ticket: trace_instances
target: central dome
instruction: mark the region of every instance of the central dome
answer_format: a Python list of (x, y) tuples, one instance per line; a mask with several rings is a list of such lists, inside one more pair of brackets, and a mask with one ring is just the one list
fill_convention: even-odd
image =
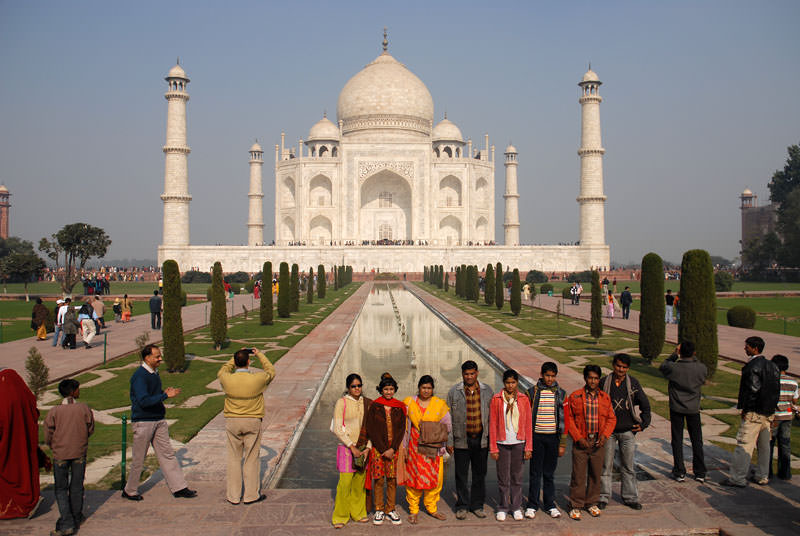
[(337, 109), (337, 119), (343, 122), (343, 132), (373, 128), (396, 128), (419, 131), (429, 135), (434, 115), (433, 99), (425, 84), (407, 68), (386, 52), (384, 52), (348, 81), (339, 95)]

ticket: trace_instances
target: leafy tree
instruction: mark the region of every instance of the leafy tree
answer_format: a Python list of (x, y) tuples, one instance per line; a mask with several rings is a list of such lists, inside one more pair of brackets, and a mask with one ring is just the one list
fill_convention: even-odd
[(290, 294), (290, 276), (288, 263), (284, 262), (281, 262), (279, 270), (278, 305), (277, 303), (278, 314), (279, 318), (290, 318), (291, 301)]
[(696, 249), (687, 251), (684, 255), (681, 267), (680, 294), (680, 319), (678, 329), (678, 341), (691, 341), (695, 343), (697, 358), (708, 367), (709, 377), (713, 376), (716, 370), (718, 355), (718, 347), (716, 313), (716, 296), (714, 286), (713, 270), (709, 255), (705, 250)]
[(726, 271), (719, 271), (714, 274), (714, 280), (715, 290), (718, 292), (726, 292), (731, 290), (733, 286), (734, 279), (731, 273)]
[(290, 312), (299, 312), (299, 266), (295, 263), (291, 266), (290, 292)]
[(181, 278), (181, 282), (186, 284), (191, 283), (211, 283), (211, 276), (209, 273), (192, 270), (185, 272)]
[(639, 352), (646, 361), (651, 362), (661, 354), (665, 338), (665, 308), (663, 260), (658, 254), (650, 252), (643, 257), (641, 265), (641, 303), (639, 319)]
[(782, 170), (776, 170), (768, 186), (770, 190), (770, 198), (773, 203), (782, 205), (787, 199), (790, 194), (800, 186), (800, 145), (792, 145), (787, 148), (788, 155), (786, 164)]
[(70, 294), (74, 286), (80, 279), (80, 275), (88, 260), (93, 257), (103, 258), (112, 242), (103, 229), (83, 223), (73, 223), (65, 226), (55, 234), (51, 235), (51, 241), (43, 237), (39, 243), (39, 249), (55, 262), (57, 268), (64, 268), (64, 272), (57, 272), (56, 276), (65, 294)]
[(479, 270), (477, 265), (473, 265), (473, 301), (478, 302), (480, 298), (480, 281)]
[(164, 359), (170, 372), (185, 369), (185, 349), (181, 310), (182, 304), (182, 294), (179, 265), (173, 260), (167, 260), (162, 264), (163, 284), (163, 320), (162, 331), (164, 351)]
[(320, 299), (324, 299), (326, 294), (326, 273), (323, 264), (318, 265), (317, 280), (317, 297)]
[(521, 310), (521, 286), (519, 270), (516, 267), (513, 272), (510, 296), (510, 305), (511, 311), (514, 316), (518, 316)]
[(780, 232), (783, 242), (782, 246), (779, 250), (778, 258), (781, 265), (785, 267), (794, 268), (800, 268), (800, 188), (796, 188), (788, 194), (778, 210), (778, 216), (777, 227)]
[(272, 285), (271, 281), (272, 277), (272, 263), (268, 261), (264, 263), (262, 271), (262, 289), (260, 301), (260, 325), (273, 325), (273, 300)]
[(212, 292), (210, 322), (210, 333), (215, 349), (220, 350), (226, 338), (227, 334), (227, 320), (226, 301), (222, 275), (222, 268), (220, 262), (215, 262), (212, 271)]
[(449, 281), (449, 272), (447, 272), (445, 273), (444, 284), (444, 291), (445, 293), (449, 292), (449, 286), (450, 288)]
[(314, 286), (314, 282), (313, 278), (314, 276), (313, 267), (310, 266), (307, 284), (306, 304), (312, 304), (313, 302)]
[(530, 270), (527, 274), (525, 279), (527, 283), (544, 283), (548, 281), (548, 276), (542, 272), (537, 270)]
[(36, 279), (40, 276), (46, 265), (44, 261), (32, 251), (26, 252), (14, 251), (4, 257), (0, 258), (0, 276), (4, 280), (4, 289), (7, 280), (21, 280), (24, 284), (24, 290), (27, 302), (29, 300), (28, 289), (28, 285), (32, 279)]
[(598, 339), (602, 336), (603, 331), (602, 316), (602, 309), (603, 301), (602, 288), (600, 282), (598, 271), (594, 270), (591, 274), (592, 297), (591, 298), (591, 310), (590, 333), (593, 338)]
[(504, 301), (504, 293), (503, 276), (502, 265), (499, 261), (495, 267), (495, 304), (498, 310), (502, 309)]
[(230, 283), (238, 283), (242, 284), (248, 282), (250, 279), (249, 274), (243, 271), (240, 271), (224, 276), (223, 281)]
[(760, 238), (754, 239), (745, 244), (742, 251), (742, 261), (744, 266), (748, 269), (756, 273), (760, 273), (765, 271), (777, 262), (782, 245), (780, 239), (777, 234), (773, 232), (765, 235)]
[(29, 350), (25, 363), (28, 386), (38, 401), (43, 393), (44, 393), (49, 382), (49, 370), (41, 354), (33, 345)]
[(486, 268), (485, 275), (484, 301), (486, 305), (491, 307), (494, 303), (495, 297), (495, 280), (494, 269), (491, 263), (488, 263)]

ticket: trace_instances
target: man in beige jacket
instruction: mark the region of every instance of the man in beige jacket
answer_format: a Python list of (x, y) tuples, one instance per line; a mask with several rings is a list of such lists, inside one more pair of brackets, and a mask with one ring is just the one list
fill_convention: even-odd
[[(233, 358), (222, 366), (217, 376), (225, 393), (224, 414), (226, 418), (226, 431), (228, 440), (227, 457), (227, 501), (236, 505), (242, 500), (246, 505), (262, 501), (267, 497), (260, 493), (260, 443), (262, 432), (261, 426), (264, 413), (263, 391), (275, 376), (275, 368), (261, 352), (254, 348), (243, 348), (235, 353)], [(262, 371), (249, 369), (250, 357), (254, 353), (261, 365)], [(244, 495), (241, 494), (244, 483)]]

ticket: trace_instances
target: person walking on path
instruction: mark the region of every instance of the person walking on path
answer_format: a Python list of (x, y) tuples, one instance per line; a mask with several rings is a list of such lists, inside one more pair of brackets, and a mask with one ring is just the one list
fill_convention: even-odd
[(368, 523), (365, 483), (366, 473), (365, 466), (356, 467), (355, 459), (363, 457), (369, 453), (372, 444), (366, 440), (365, 425), (366, 412), (372, 401), (363, 395), (363, 382), (360, 375), (351, 372), (346, 379), (346, 392), (336, 403), (331, 423), (331, 430), (340, 442), (337, 448), (337, 468), (339, 476), (332, 517), (332, 523), (336, 529), (343, 528), (352, 518), (360, 523)]
[(124, 294), (123, 298), (120, 304), (122, 313), (122, 322), (126, 323), (130, 321), (133, 308), (133, 300), (129, 299), (127, 294)]
[(45, 441), (53, 453), (53, 467), (55, 483), (55, 495), (60, 515), (56, 523), (56, 530), (51, 532), (51, 536), (67, 536), (73, 534), (83, 521), (84, 479), (89, 436), (94, 432), (94, 418), (91, 410), (85, 403), (76, 402), (80, 394), (80, 383), (73, 379), (66, 379), (59, 383), (58, 390), (63, 398), (62, 403), (51, 409), (44, 420), (45, 434)]
[(159, 291), (154, 289), (153, 295), (149, 300), (149, 307), (151, 319), (151, 329), (155, 330), (157, 329), (161, 329), (162, 317), (162, 299), (159, 295)]
[(609, 502), (612, 495), (612, 473), (618, 444), (621, 478), (621, 496), (625, 505), (635, 510), (641, 510), (642, 506), (639, 500), (637, 480), (635, 470), (636, 434), (646, 429), (651, 423), (651, 410), (649, 401), (638, 380), (629, 374), (631, 359), (628, 354), (620, 353), (615, 355), (612, 362), (613, 372), (601, 380), (600, 384), (603, 391), (609, 394), (616, 419), (615, 428), (605, 445), (605, 457), (602, 476), (602, 483), (598, 507), (603, 510)]
[(541, 377), (529, 393), (531, 401), (533, 448), (529, 471), (529, 491), (525, 514), (526, 518), (533, 519), (539, 506), (540, 490), (543, 495), (542, 505), (544, 510), (553, 518), (560, 518), (561, 514), (555, 504), (555, 491), (554, 476), (559, 457), (565, 454), (565, 420), (564, 407), (566, 392), (558, 386), (557, 380), (558, 369), (556, 362), (545, 362), (541, 367)]
[(112, 310), (114, 314), (115, 324), (121, 322), (122, 316), (122, 310), (121, 303), (119, 298), (115, 298), (115, 299), (112, 305)]
[(777, 410), (775, 414), (770, 445), (769, 478), (773, 473), (773, 458), (775, 442), (778, 446), (778, 458), (777, 477), (782, 480), (791, 480), (791, 433), (792, 421), (794, 414), (797, 410), (797, 405), (800, 394), (797, 381), (787, 374), (789, 362), (786, 356), (777, 353), (772, 359), (780, 371), (780, 395)]
[(667, 289), (665, 299), (665, 323), (670, 324), (674, 323), (673, 313), (673, 309), (675, 298), (672, 294), (671, 289)]
[(105, 329), (105, 320), (104, 322), (105, 306), (103, 301), (99, 296), (95, 296), (93, 301), (91, 303), (97, 318), (96, 323), (96, 331), (99, 335), (100, 331), (100, 328)]
[(77, 319), (80, 324), (82, 332), (82, 338), (86, 349), (92, 348), (91, 342), (92, 342), (96, 334), (96, 315), (92, 306), (88, 302), (81, 305)]
[(522, 488), (524, 460), (530, 459), (533, 447), (531, 410), (529, 399), (518, 392), (518, 373), (511, 368), (503, 373), (503, 390), (492, 397), (490, 407), (489, 432), (490, 455), (496, 462), (497, 475), (500, 498), (496, 517), (497, 521), (505, 521), (509, 511), (515, 520), (523, 520), (522, 503)]
[[(444, 457), (446, 441), (452, 427), (450, 412), (444, 400), (434, 395), (434, 379), (429, 375), (423, 375), (418, 382), (418, 394), (414, 397), (408, 397), (403, 401), (408, 409), (408, 420), (403, 444), (406, 454), (405, 468), (406, 478), (406, 496), (409, 507), (409, 522), (414, 525), (418, 523), (419, 504), (424, 495), (424, 505), (430, 516), (441, 521), (446, 520), (446, 515), (438, 510), (438, 504), (444, 480)], [(444, 438), (444, 441), (432, 443), (431, 438), (436, 439)]]
[(46, 340), (47, 336), (46, 324), (49, 312), (46, 306), (44, 306), (41, 298), (37, 298), (34, 306), (32, 312), (31, 328), (35, 331), (37, 340)]
[(198, 493), (188, 488), (179, 463), (171, 446), (163, 401), (180, 395), (181, 390), (173, 387), (163, 389), (157, 369), (163, 360), (160, 348), (154, 344), (149, 344), (141, 350), (142, 364), (133, 374), (130, 381), (131, 415), (133, 435), (132, 461), (126, 485), (122, 492), (122, 498), (140, 502), (143, 498), (138, 492), (139, 483), (145, 457), (151, 443), (168, 486), (175, 498), (194, 498)]
[(668, 381), (668, 389), (673, 460), (672, 477), (679, 482), (684, 482), (686, 475), (683, 452), (683, 437), (684, 421), (688, 431), (692, 449), (692, 462), (694, 478), (698, 481), (704, 483), (707, 473), (704, 457), (700, 410), (701, 390), (707, 376), (707, 366), (696, 359), (694, 342), (685, 341), (675, 347), (674, 351), (659, 367), (660, 372)]
[(566, 407), (568, 432), (573, 441), (572, 456), (572, 470), (569, 494), (571, 508), (569, 515), (572, 520), (581, 520), (581, 509), (585, 508), (594, 518), (602, 514), (597, 505), (601, 488), (601, 479), (605, 452), (604, 447), (607, 440), (612, 434), (616, 425), (616, 419), (609, 395), (599, 389), (601, 370), (598, 365), (585, 365), (583, 372), (585, 386), (575, 391), (568, 397)]
[(754, 481), (760, 485), (768, 484), (769, 440), (771, 426), (780, 396), (780, 372), (776, 364), (766, 359), (762, 354), (765, 344), (760, 337), (752, 336), (745, 340), (745, 352), (749, 359), (742, 369), (737, 407), (741, 412), (741, 422), (737, 435), (737, 445), (730, 464), (730, 476), (722, 482), (723, 485), (742, 488), (747, 485), (746, 480), (749, 470), (753, 450), (758, 443), (759, 463), (754, 475)]
[(63, 308), (62, 321), (62, 328), (64, 332), (64, 337), (62, 346), (65, 350), (68, 346), (71, 350), (76, 348), (76, 338), (80, 324), (77, 319), (75, 308), (71, 305), (71, 301), (67, 297), (65, 307)]
[[(462, 364), (462, 380), (450, 389), (447, 396), (447, 404), (450, 409), (452, 418), (452, 429), (448, 443), (448, 452), (454, 455), (456, 490), (457, 497), (455, 505), (457, 519), (461, 520), (466, 519), (468, 509), (479, 518), (485, 518), (486, 514), (483, 509), (485, 498), (485, 480), (487, 469), (490, 404), (493, 394), (492, 388), (478, 380), (478, 365), (471, 359)], [(470, 468), (472, 477), (471, 488), (469, 484)]]
[(63, 318), (61, 314), (61, 310), (65, 302), (65, 301), (59, 298), (56, 302), (56, 305), (54, 309), (54, 331), (52, 345), (54, 347), (60, 344), (60, 338), (63, 338), (63, 333), (62, 324)]
[[(263, 353), (254, 348), (242, 349), (236, 352), (233, 357), (219, 369), (217, 376), (225, 393), (224, 413), (226, 420), (227, 448), (227, 485), (226, 500), (233, 505), (242, 501), (247, 504), (263, 501), (265, 497), (260, 491), (260, 451), (262, 431), (262, 419), (264, 415), (264, 402), (263, 393), (267, 386), (275, 376), (275, 368)], [(252, 354), (258, 358), (262, 371), (249, 369)], [(242, 485), (245, 491), (242, 496)]]
[(629, 319), (630, 312), (630, 308), (633, 302), (633, 298), (629, 286), (626, 286), (620, 297), (620, 301), (622, 312), (623, 319)]

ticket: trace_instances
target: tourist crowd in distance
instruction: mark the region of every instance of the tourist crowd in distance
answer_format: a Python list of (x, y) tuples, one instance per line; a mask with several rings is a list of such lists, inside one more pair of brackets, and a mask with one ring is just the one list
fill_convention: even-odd
[[(559, 385), (557, 363), (543, 362), (537, 382), (526, 394), (519, 390), (519, 374), (511, 369), (503, 371), (503, 387), (498, 393), (479, 379), (478, 365), (472, 360), (461, 364), (462, 381), (449, 388), (445, 399), (435, 396), (435, 379), (427, 374), (418, 379), (417, 393), (399, 401), (397, 383), (388, 372), (380, 376), (374, 401), (363, 395), (364, 383), (359, 373), (347, 375), (344, 394), (336, 401), (329, 430), (337, 437), (336, 468), (339, 474), (332, 523), (338, 529), (353, 521), (372, 524), (403, 523), (397, 509), (397, 486), (405, 486), (409, 523), (417, 524), (421, 501), (429, 516), (443, 521), (447, 516), (439, 507), (447, 459), (452, 458), (456, 485), (455, 517), (463, 521), (470, 513), (485, 519), (487, 458), (495, 461), (498, 481), (496, 521), (534, 519), (540, 510), (552, 518), (563, 517), (556, 500), (554, 474), (569, 439), (573, 463), (566, 509), (569, 518), (580, 521), (584, 512), (599, 517), (612, 498), (612, 471), (618, 453), (623, 504), (641, 511), (635, 467), (636, 435), (651, 425), (651, 405), (639, 382), (629, 374), (630, 356), (621, 352), (612, 357), (612, 372), (604, 377), (598, 365), (583, 367), (584, 386), (568, 395)], [(790, 480), (790, 431), (800, 392), (796, 381), (787, 375), (788, 359), (780, 354), (767, 361), (762, 338), (749, 336), (744, 346), (748, 361), (742, 369), (737, 407), (742, 414), (729, 474), (721, 485), (745, 488), (748, 477), (760, 486), (770, 482), (774, 445), (778, 446), (777, 478)], [(265, 390), (276, 370), (259, 349), (243, 348), (221, 367), (217, 375), (225, 395), (227, 462), (226, 500), (232, 505), (260, 503), (267, 498), (261, 491), (260, 451)], [(0, 469), (0, 495), (7, 499), (0, 512), (0, 519), (31, 516), (39, 505), (39, 467), (51, 467), (50, 461), (38, 446), (38, 411), (35, 398), (16, 371), (1, 369), (0, 412), (15, 429), (0, 434), (3, 450), (10, 455)], [(194, 498), (198, 493), (189, 488), (169, 440), (164, 401), (180, 394), (180, 389), (163, 387), (157, 371), (163, 359), (160, 348), (150, 343), (141, 352), (142, 362), (130, 379), (133, 455), (122, 498), (140, 502), (139, 483), (146, 454), (152, 445), (168, 487), (175, 498)], [(80, 384), (69, 378), (58, 384), (63, 403), (50, 410), (44, 422), (45, 440), (52, 450), (56, 500), (60, 515), (52, 536), (73, 535), (83, 521), (83, 485), (89, 437), (95, 428), (90, 408), (79, 402)], [(683, 483), (687, 473), (683, 455), (683, 429), (686, 425), (692, 445), (692, 468), (696, 481), (706, 482), (700, 409), (701, 390), (708, 370), (695, 356), (695, 344), (685, 340), (659, 368), (668, 382), (673, 459), (672, 478)], [(530, 479), (527, 498), (523, 498), (523, 472), (527, 461)], [(758, 465), (751, 469), (751, 456), (758, 449)], [(260, 369), (250, 369), (252, 357), (258, 358)]]
[[(77, 345), (77, 335), (81, 334), (83, 344), (85, 349), (91, 349), (94, 338), (107, 326), (104, 319), (106, 307), (100, 295), (86, 296), (85, 302), (73, 305), (72, 298), (57, 299), (53, 312), (53, 323), (54, 331), (52, 341), (52, 346), (60, 346), (64, 349), (75, 349)], [(35, 331), (38, 340), (47, 340), (47, 321), (49, 313), (41, 298), (37, 298), (32, 313), (31, 328)], [(122, 298), (115, 298), (112, 307), (116, 322), (126, 323), (130, 321), (134, 303), (125, 293)], [(161, 318), (162, 302), (157, 289), (149, 303), (150, 308), (152, 329), (161, 329)]]

